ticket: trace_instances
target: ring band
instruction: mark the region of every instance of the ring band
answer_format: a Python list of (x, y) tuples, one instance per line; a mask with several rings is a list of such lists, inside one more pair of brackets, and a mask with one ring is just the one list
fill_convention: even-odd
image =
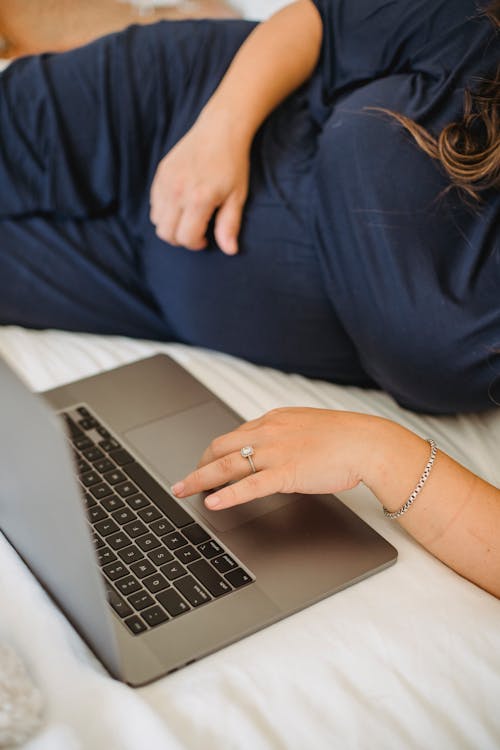
[(252, 457), (255, 453), (255, 452), (252, 446), (248, 445), (241, 448), (240, 452), (241, 456), (249, 461), (252, 472), (255, 473), (257, 471)]

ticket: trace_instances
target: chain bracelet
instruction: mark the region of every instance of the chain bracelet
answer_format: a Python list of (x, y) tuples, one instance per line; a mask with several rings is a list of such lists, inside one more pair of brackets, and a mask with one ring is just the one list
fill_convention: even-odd
[(423, 488), (429, 476), (435, 460), (437, 452), (437, 446), (434, 440), (430, 439), (426, 439), (431, 448), (430, 457), (420, 478), (414, 490), (406, 501), (398, 510), (391, 512), (383, 505), (383, 510), (385, 517), (393, 520), (399, 518), (408, 510)]

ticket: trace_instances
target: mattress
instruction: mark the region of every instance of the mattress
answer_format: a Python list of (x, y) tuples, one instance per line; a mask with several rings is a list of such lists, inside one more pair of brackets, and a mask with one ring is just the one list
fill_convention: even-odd
[[(492, 749), (500, 747), (500, 602), (446, 567), (414, 542), (398, 525), (384, 518), (379, 504), (365, 487), (341, 495), (342, 500), (397, 548), (400, 556), (395, 566), (144, 688), (132, 689), (111, 679), (4, 538), (0, 535), (0, 638), (16, 648), (43, 694), (45, 708), (43, 729), (27, 747), (37, 750), (179, 748), (214, 750), (227, 749), (382, 748)], [(0, 353), (34, 390), (45, 389), (159, 352), (167, 352), (247, 419), (277, 406), (302, 405), (361, 411), (389, 417), (437, 441), (440, 447), (493, 483), (499, 484), (500, 413), (451, 417), (426, 417), (402, 410), (386, 394), (321, 382), (260, 367), (224, 355), (185, 346), (50, 331), (36, 332), (10, 327), (0, 329)]]

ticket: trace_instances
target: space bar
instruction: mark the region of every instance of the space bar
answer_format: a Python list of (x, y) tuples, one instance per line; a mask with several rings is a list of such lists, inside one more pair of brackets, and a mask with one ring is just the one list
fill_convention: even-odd
[(194, 519), (182, 508), (173, 499), (147, 471), (140, 465), (135, 462), (122, 467), (126, 473), (140, 488), (149, 498), (177, 527), (182, 527), (194, 522)]

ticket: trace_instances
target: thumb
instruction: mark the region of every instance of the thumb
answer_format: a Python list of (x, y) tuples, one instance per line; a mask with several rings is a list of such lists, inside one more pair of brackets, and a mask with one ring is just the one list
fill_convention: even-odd
[(219, 209), (216, 216), (214, 232), (215, 238), (218, 245), (223, 252), (228, 255), (235, 255), (238, 251), (238, 235), (240, 231), (244, 201), (241, 197), (232, 193)]

